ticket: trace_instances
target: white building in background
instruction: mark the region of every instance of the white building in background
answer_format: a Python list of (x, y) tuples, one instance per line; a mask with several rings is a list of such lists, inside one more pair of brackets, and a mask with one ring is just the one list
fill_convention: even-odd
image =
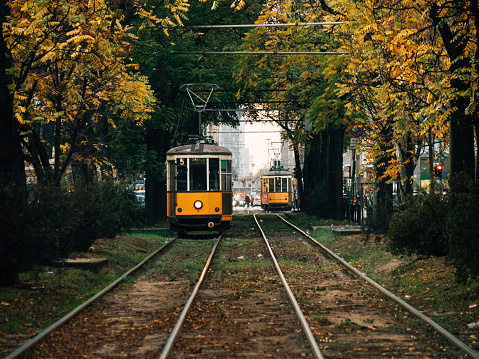
[[(295, 166), (293, 151), (289, 147), (289, 143), (281, 141), (280, 131), (279, 127), (268, 124), (255, 123), (253, 124), (245, 122), (242, 113), (237, 113), (240, 120), (239, 126), (235, 128), (223, 125), (217, 126), (210, 125), (208, 128), (208, 133), (218, 145), (228, 148), (232, 153), (233, 179), (233, 187), (237, 189), (237, 192), (248, 192), (248, 187), (252, 193), (259, 182), (255, 177), (256, 183), (252, 181), (253, 177), (260, 169), (269, 169), (273, 164), (275, 160), (281, 161), (281, 165), (286, 169), (292, 171)], [(244, 177), (246, 185), (244, 188), (242, 181)]]
[(239, 126), (235, 128), (230, 126), (223, 125), (217, 126), (210, 126), (208, 133), (209, 135), (213, 136), (214, 142), (221, 146), (228, 148), (232, 153), (233, 181), (241, 180), (241, 178), (250, 176), (250, 151), (245, 145), (245, 122), (240, 122)]

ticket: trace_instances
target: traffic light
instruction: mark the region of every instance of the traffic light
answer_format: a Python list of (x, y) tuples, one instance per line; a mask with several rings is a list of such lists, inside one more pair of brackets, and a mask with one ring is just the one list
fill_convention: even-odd
[(242, 178), (242, 182), (244, 188), (245, 186), (245, 178)]
[(435, 177), (441, 179), (442, 179), (442, 174), (443, 166), (441, 164), (437, 164), (434, 168), (435, 173)]

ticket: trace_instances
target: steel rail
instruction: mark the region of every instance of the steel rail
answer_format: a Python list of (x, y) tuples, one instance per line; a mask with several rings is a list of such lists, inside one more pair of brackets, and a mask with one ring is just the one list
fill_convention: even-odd
[(341, 263), (344, 266), (353, 274), (361, 278), (379, 290), (383, 294), (392, 299), (412, 313), (427, 323), (449, 341), (471, 357), (472, 358), (479, 359), (479, 353), (471, 348), (437, 323), (398, 297), (379, 284), (362, 273), (343, 259), (334, 253), (315, 239), (277, 214), (275, 214), (286, 223), (297, 230), (322, 249), (330, 256)]
[(209, 268), (217, 247), (223, 235), (220, 235), (217, 239), (215, 245), (214, 245), (199, 279), (196, 285), (181, 314), (172, 332), (169, 337), (161, 355), (159, 359), (167, 359), (173, 347), (175, 341), (180, 333), (189, 310), (206, 275)]
[(304, 333), (312, 349), (314, 358), (321, 359), (325, 358), (322, 355), (318, 345), (314, 338), (308, 323), (305, 318), (285, 278), (277, 261), (270, 245), (263, 230), (260, 225), (255, 215), (253, 215), (254, 218), (258, 227), (261, 232), (271, 257), (273, 261), (277, 272), (285, 288), (288, 295), (290, 301), (300, 321)]
[(176, 240), (176, 237), (152, 253), (133, 268), (128, 271), (101, 291), (73, 310), (56, 322), (25, 343), (7, 356), (5, 359), (11, 359), (16, 358), (25, 353), (29, 349), (37, 344), (47, 336), (59, 328), (96, 301), (116, 287), (126, 278), (144, 266), (144, 264), (160, 253)]

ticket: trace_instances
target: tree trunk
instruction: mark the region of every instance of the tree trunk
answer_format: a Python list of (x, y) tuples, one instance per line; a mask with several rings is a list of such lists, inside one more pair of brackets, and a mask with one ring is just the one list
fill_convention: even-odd
[(298, 208), (301, 212), (301, 203), (303, 203), (304, 199), (303, 177), (303, 172), (301, 166), (300, 156), (299, 149), (297, 143), (293, 142), (293, 146), (295, 162), (295, 177), (297, 181), (297, 185), (299, 201), (299, 208)]
[(343, 189), (342, 190), (343, 177), (342, 164), (343, 158), (342, 159), (344, 136), (344, 128), (340, 128), (331, 130), (331, 144), (329, 154), (329, 161), (330, 167), (328, 172), (329, 180), (329, 198), (331, 205), (331, 210), (332, 218), (336, 220), (343, 220), (343, 201), (342, 197)]
[[(475, 162), (474, 157), (474, 140), (473, 121), (471, 115), (466, 114), (466, 109), (470, 99), (466, 97), (460, 97), (451, 100), (450, 108), (457, 109), (451, 114), (450, 121), (450, 176), (453, 177), (460, 172), (463, 172), (473, 179), (474, 176), (474, 166)], [(433, 23), (437, 28), (440, 34), (451, 63), (450, 70), (451, 73), (456, 73), (462, 70), (469, 70), (471, 65), (468, 58), (462, 58), (467, 41), (456, 41), (454, 30), (441, 16), (442, 7), (436, 3), (433, 2), (429, 15)], [(466, 91), (470, 84), (459, 79), (453, 79), (450, 86), (458, 92)], [(473, 21), (477, 21), (478, 12), (477, 5), (469, 7), (472, 11), (470, 15)]]
[[(18, 133), (18, 124), (13, 113), (13, 99), (7, 87), (11, 84), (11, 80), (7, 74), (7, 70), (12, 66), (7, 55), (7, 49), (3, 33), (0, 33), (0, 139), (0, 183), (1, 189), (0, 197), (6, 195), (12, 191), (15, 193), (16, 200), (26, 200), (26, 187), (25, 168), (23, 154), (21, 146), (21, 140)], [(0, 0), (0, 8), (1, 24), (5, 23), (9, 10), (5, 0)], [(0, 203), (4, 204), (7, 203), (4, 198), (0, 198)]]
[(452, 114), (451, 113), (450, 124), (450, 173), (452, 177), (460, 172), (466, 173), (470, 178), (474, 178), (475, 174), (474, 141), (474, 129), (472, 117), (473, 116), (465, 114), (466, 98), (451, 101), (451, 108), (457, 107), (459, 109)]
[[(12, 285), (17, 280), (23, 246), (22, 239), (22, 230), (28, 221), (24, 218), (27, 199), (25, 168), (20, 136), (18, 132), (18, 124), (13, 113), (13, 99), (8, 89), (12, 79), (7, 75), (7, 69), (11, 68), (3, 32), (0, 32), (0, 148), (0, 217), (2, 221), (0, 228), (0, 269), (0, 287)], [(5, 0), (0, 0), (0, 25), (6, 22), (9, 10)]]
[(166, 181), (163, 176), (161, 163), (162, 165), (166, 160), (166, 152), (169, 147), (169, 142), (167, 132), (161, 129), (148, 129), (146, 136), (146, 142), (148, 151), (154, 151), (156, 154), (156, 161), (153, 163), (149, 163), (146, 170), (145, 195), (147, 225), (153, 225), (166, 218), (167, 201), (166, 188)]
[(310, 203), (308, 208), (316, 208), (318, 214), (334, 219), (343, 220), (342, 185), (342, 154), (344, 134), (344, 129), (340, 128), (336, 129), (329, 126), (319, 134), (313, 135), (309, 144), (309, 150), (305, 158), (304, 175), (304, 191), (307, 197), (306, 201), (317, 201), (321, 199), (320, 203)]

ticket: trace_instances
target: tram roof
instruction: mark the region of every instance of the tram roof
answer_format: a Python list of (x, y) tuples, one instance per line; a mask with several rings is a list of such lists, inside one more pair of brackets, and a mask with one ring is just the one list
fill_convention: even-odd
[(267, 176), (273, 176), (271, 177), (278, 176), (292, 176), (292, 172), (289, 171), (284, 169), (280, 170), (275, 169), (271, 169), (264, 175)]
[(202, 155), (200, 154), (207, 155), (232, 155), (231, 151), (224, 147), (219, 146), (215, 144), (211, 144), (198, 142), (193, 144), (184, 145), (172, 148), (166, 152), (167, 155)]

